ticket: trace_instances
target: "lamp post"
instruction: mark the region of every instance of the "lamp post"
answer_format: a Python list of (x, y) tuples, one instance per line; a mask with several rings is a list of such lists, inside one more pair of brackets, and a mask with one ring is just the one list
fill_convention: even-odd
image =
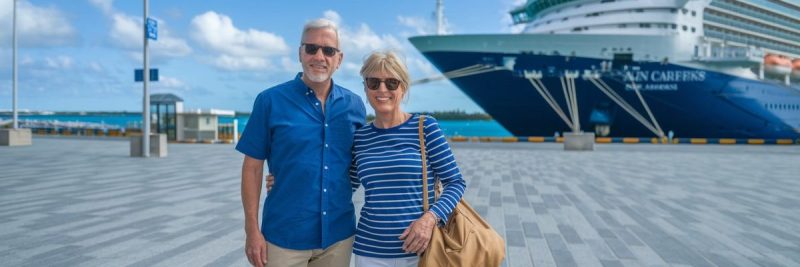
[(17, 101), (17, 78), (18, 74), (17, 63), (17, 18), (17, 7), (16, 9), (17, 0), (12, 0), (12, 51), (12, 128), (8, 129), (0, 128), (0, 146), (26, 146), (32, 144), (31, 137), (31, 132), (29, 128), (19, 128)]
[(17, 0), (13, 0), (13, 7), (12, 30), (12, 65), (13, 63), (12, 72), (12, 122), (13, 120), (12, 127), (14, 129), (18, 129), (19, 125), (18, 121), (17, 98), (17, 42), (16, 37), (17, 33), (16, 28), (17, 7), (16, 9)]
[(150, 80), (149, 73), (148, 38), (147, 24), (148, 20), (148, 0), (144, 0), (143, 35), (144, 44), (143, 47), (143, 89), (144, 93), (143, 106), (143, 110), (142, 114), (143, 118), (142, 133), (142, 157), (150, 157), (150, 111), (149, 113), (150, 102), (148, 88), (149, 78)]

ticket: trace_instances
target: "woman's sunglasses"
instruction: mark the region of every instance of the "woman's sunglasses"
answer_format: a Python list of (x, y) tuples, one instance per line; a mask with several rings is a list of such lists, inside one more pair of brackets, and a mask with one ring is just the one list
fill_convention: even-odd
[(380, 86), (380, 83), (384, 83), (387, 89), (391, 91), (397, 90), (401, 82), (400, 80), (392, 78), (383, 79), (370, 77), (366, 77), (368, 78), (365, 78), (364, 83), (368, 89), (373, 90), (378, 90)]
[(322, 46), (314, 44), (306, 43), (301, 43), (304, 48), (305, 53), (311, 55), (315, 55), (319, 49), (322, 49), (324, 55), (328, 57), (333, 57), (338, 51), (339, 53), (339, 49), (333, 47), (327, 46)]

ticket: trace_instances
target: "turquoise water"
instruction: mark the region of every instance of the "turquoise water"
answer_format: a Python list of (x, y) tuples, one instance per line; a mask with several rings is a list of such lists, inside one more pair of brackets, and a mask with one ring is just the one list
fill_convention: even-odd
[[(19, 116), (20, 120), (55, 121), (66, 122), (79, 122), (102, 123), (109, 126), (128, 127), (141, 124), (141, 115), (134, 115), (23, 115)], [(447, 136), (463, 135), (464, 136), (492, 136), (496, 137), (511, 136), (511, 134), (495, 121), (491, 120), (489, 121), (439, 121), (441, 128)], [(241, 134), (250, 116), (238, 116), (238, 129)], [(234, 117), (220, 117), (220, 123), (231, 123)], [(0, 115), (0, 119), (5, 120), (10, 120), (12, 116)]]

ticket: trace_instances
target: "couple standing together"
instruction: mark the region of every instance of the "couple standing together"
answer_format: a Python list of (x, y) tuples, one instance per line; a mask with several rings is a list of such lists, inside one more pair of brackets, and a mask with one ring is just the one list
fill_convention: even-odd
[[(324, 18), (308, 22), (304, 27), (298, 52), (303, 71), (292, 80), (263, 91), (257, 97), (249, 120), (236, 149), (245, 155), (242, 170), (242, 200), (245, 214), (246, 256), (253, 266), (348, 266), (353, 252), (357, 266), (416, 266), (419, 256), (427, 248), (434, 227), (443, 225), (462, 196), (466, 185), (444, 136), (435, 119), (403, 112), (399, 104), (408, 94), (410, 80), (406, 66), (393, 52), (374, 52), (366, 58), (360, 72), (368, 101), (375, 111), (375, 120), (369, 124), (365, 123), (366, 109), (359, 96), (333, 82), (331, 76), (339, 67), (343, 58), (336, 25)], [(264, 202), (262, 225), (258, 225), (259, 203), (261, 195), (264, 160), (274, 178), (274, 184)], [(427, 159), (429, 202), (434, 203), (428, 211), (423, 211), (423, 197), (421, 149), (426, 149)], [(357, 227), (351, 194), (362, 184), (365, 190), (365, 201)], [(441, 196), (434, 201), (434, 182), (437, 178), (443, 185)], [(418, 127), (422, 121), (425, 146), (420, 148)]]

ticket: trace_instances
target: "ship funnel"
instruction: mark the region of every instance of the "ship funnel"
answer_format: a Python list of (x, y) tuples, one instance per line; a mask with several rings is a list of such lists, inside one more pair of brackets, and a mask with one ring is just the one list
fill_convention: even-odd
[(437, 30), (436, 28), (437, 35), (442, 35), (446, 34), (445, 30), (444, 19), (444, 11), (443, 0), (437, 0), (436, 5), (436, 9), (435, 14), (437, 25)]

